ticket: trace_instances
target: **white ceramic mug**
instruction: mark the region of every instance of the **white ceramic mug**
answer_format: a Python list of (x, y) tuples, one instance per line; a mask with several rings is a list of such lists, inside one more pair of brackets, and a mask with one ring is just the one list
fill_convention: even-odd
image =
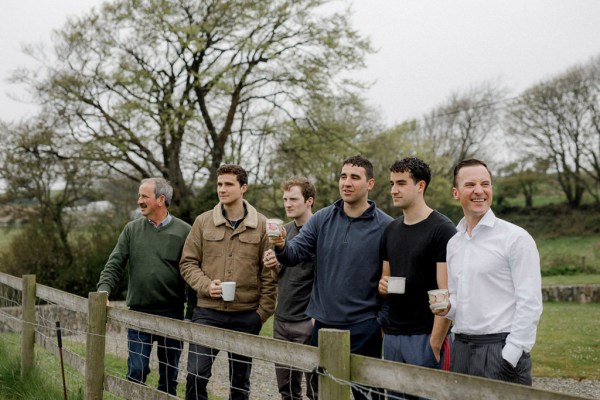
[(233, 301), (235, 297), (236, 282), (229, 281), (231, 282), (222, 282), (221, 284), (222, 292), (221, 296), (224, 302), (225, 301)]
[(401, 294), (405, 293), (405, 283), (406, 279), (405, 277), (389, 276), (388, 279), (388, 293), (393, 294)]

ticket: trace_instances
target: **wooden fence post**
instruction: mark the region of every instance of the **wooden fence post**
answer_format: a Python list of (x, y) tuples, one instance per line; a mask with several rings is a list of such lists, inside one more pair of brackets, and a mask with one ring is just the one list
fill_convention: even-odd
[(35, 312), (36, 296), (36, 282), (35, 275), (24, 275), (22, 278), (22, 316), (23, 320), (22, 324), (21, 349), (21, 376), (22, 378), (30, 372), (33, 367), (35, 355), (34, 349), (35, 339), (35, 332), (36, 316)]
[(350, 335), (349, 331), (345, 331), (333, 329), (320, 329), (318, 338), (319, 358), (319, 366), (325, 369), (325, 374), (319, 374), (319, 398), (331, 400), (350, 400), (350, 385), (345, 383), (340, 383), (333, 380), (329, 375), (333, 376), (338, 379), (348, 382), (350, 379)]
[(104, 292), (93, 292), (88, 294), (88, 325), (86, 343), (86, 356), (85, 377), (84, 400), (102, 400), (103, 396), (105, 345), (105, 340), (107, 316), (107, 303), (108, 295)]

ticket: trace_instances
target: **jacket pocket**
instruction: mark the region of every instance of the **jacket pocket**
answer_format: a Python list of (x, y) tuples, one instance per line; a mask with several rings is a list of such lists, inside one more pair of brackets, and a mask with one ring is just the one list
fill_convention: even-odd
[(224, 252), (224, 243), (225, 232), (221, 230), (207, 230), (203, 232), (203, 253), (207, 256), (219, 257), (223, 256)]
[(259, 261), (260, 259), (259, 250), (260, 252), (261, 235), (255, 232), (244, 232), (239, 235), (239, 246), (237, 250), (237, 255), (242, 258), (252, 259)]

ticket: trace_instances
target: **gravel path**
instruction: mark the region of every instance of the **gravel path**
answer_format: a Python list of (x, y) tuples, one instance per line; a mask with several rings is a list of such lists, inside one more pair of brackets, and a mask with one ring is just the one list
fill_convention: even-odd
[[(533, 386), (537, 388), (579, 396), (584, 398), (600, 400), (600, 380), (582, 380), (555, 378), (533, 378)], [(273, 363), (254, 359), (251, 377), (251, 400), (260, 400), (279, 399)], [(208, 386), (209, 391), (215, 395), (226, 399), (229, 393), (227, 352), (220, 352), (213, 366), (213, 375)], [(126, 339), (126, 333), (121, 333), (106, 339), (107, 352), (127, 358)], [(181, 358), (180, 384), (185, 385), (185, 373), (187, 358), (187, 343)], [(157, 370), (156, 351), (152, 351), (152, 369)], [(84, 336), (79, 340), (85, 340)]]

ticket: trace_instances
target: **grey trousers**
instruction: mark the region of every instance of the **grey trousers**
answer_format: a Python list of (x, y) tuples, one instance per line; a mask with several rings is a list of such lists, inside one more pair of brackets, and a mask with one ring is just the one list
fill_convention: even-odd
[[(310, 385), (312, 372), (303, 372), (284, 365), (276, 364), (276, 375), (278, 387), (282, 400), (303, 400), (301, 383), (303, 374), (305, 375), (306, 389), (306, 396), (311, 400), (316, 400), (318, 396)], [(313, 326), (311, 320), (307, 320), (299, 322), (284, 322), (274, 318), (273, 329), (273, 337), (279, 339), (302, 344), (310, 344), (310, 342)]]
[(532, 375), (531, 377), (532, 366), (530, 354), (524, 352), (515, 367), (502, 358), (502, 350), (505, 344), (505, 340), (508, 335), (507, 333), (500, 333), (489, 335), (472, 335), (456, 334), (454, 344), (451, 351), (451, 371), (454, 372), (478, 376), (509, 382), (531, 386), (532, 384)]

